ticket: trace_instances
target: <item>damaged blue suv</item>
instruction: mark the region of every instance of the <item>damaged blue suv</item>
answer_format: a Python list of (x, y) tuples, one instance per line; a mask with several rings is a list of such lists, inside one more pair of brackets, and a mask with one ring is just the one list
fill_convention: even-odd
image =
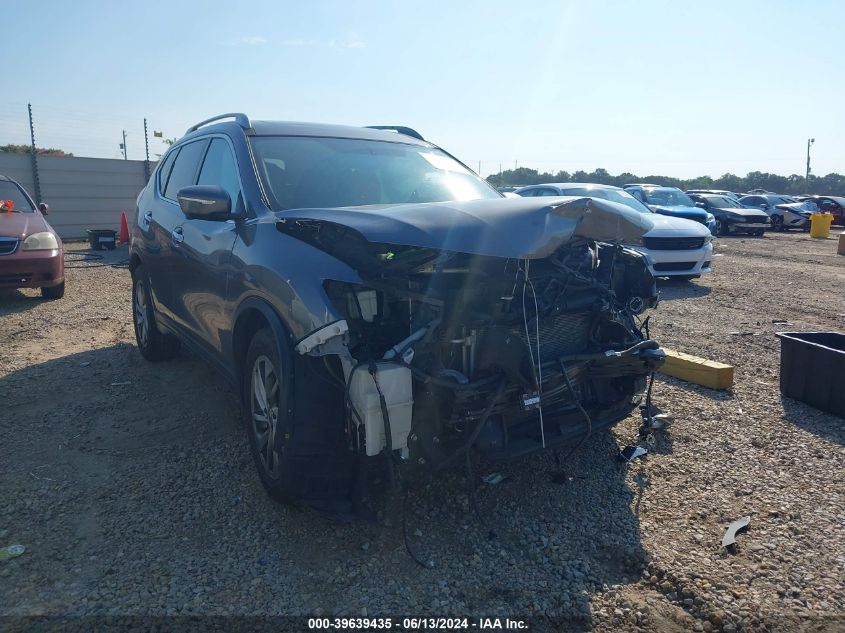
[(242, 399), (244, 424), (261, 481), (273, 497), (317, 503), (356, 496), (369, 465), (414, 477), (444, 468), (471, 451), (496, 459), (577, 443), (626, 417), (639, 402), (648, 375), (661, 365), (664, 353), (638, 327), (637, 315), (656, 304), (655, 282), (642, 255), (620, 244), (636, 244), (650, 227), (638, 212), (612, 202), (582, 198), (505, 198), (459, 161), (406, 127), (366, 128), (298, 123), (251, 121), (244, 114), (228, 114), (195, 125), (165, 154), (139, 198), (130, 251), (134, 328), (140, 353), (151, 362), (169, 359), (184, 344), (218, 368)]

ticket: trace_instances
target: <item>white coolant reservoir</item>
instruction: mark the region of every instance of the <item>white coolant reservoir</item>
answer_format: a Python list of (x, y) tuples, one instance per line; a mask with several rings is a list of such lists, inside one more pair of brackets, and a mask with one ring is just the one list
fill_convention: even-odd
[[(376, 363), (376, 374), (379, 386), (386, 400), (391, 432), (393, 450), (406, 449), (411, 426), (413, 407), (412, 378), (410, 368), (391, 362), (381, 362)], [(350, 385), (349, 397), (359, 414), (365, 427), (366, 454), (369, 456), (378, 455), (386, 445), (386, 439), (379, 395), (375, 382), (366, 365), (359, 365), (354, 371)]]

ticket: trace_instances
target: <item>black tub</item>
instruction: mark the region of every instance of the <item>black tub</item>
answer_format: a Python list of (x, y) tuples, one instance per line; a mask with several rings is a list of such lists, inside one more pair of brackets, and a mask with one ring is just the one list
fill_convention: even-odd
[(806, 403), (826, 412), (845, 418), (845, 334), (834, 332), (783, 332), (777, 334), (781, 342), (780, 389), (783, 395)]
[(87, 231), (90, 247), (95, 250), (101, 250), (103, 249), (114, 250), (116, 246), (116, 231), (100, 229), (100, 230), (93, 229)]

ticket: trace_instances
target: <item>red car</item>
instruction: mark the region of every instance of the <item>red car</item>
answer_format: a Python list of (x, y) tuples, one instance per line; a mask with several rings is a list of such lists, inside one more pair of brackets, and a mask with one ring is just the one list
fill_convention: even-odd
[(845, 197), (835, 196), (812, 195), (810, 196), (798, 196), (797, 200), (814, 202), (818, 207), (821, 212), (827, 212), (833, 214), (833, 224), (836, 224), (845, 226)]
[(47, 205), (42, 203), (37, 207), (23, 188), (12, 179), (0, 175), (0, 289), (40, 288), (44, 299), (58, 299), (63, 296), (65, 287), (64, 276), (63, 246), (59, 237), (44, 217), (48, 211)]

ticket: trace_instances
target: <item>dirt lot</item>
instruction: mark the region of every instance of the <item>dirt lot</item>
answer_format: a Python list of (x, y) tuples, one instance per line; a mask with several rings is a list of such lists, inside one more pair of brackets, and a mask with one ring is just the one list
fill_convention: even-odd
[[(508, 464), (484, 464), (482, 474), (501, 471), (507, 482), (479, 489), (480, 513), (499, 535), (493, 539), (469, 511), (462, 473), (449, 474), (410, 501), (406, 519), (411, 548), (434, 567), (423, 571), (406, 553), (398, 517), (384, 515), (378, 525), (335, 525), (308, 511), (279, 506), (265, 497), (252, 465), (233, 394), (208, 366), (185, 353), (173, 362), (151, 366), (136, 351), (132, 332), (128, 270), (109, 265), (69, 269), (66, 298), (44, 303), (33, 290), (0, 294), (0, 547), (21, 542), (27, 553), (0, 564), (0, 615), (167, 614), (479, 615), (531, 617), (532, 629), (719, 630), (842, 630), (845, 625), (845, 482), (845, 421), (780, 397), (778, 386), (779, 343), (773, 333), (780, 330), (845, 330), (845, 257), (835, 255), (835, 240), (813, 241), (805, 234), (770, 234), (761, 239), (720, 238), (714, 274), (691, 284), (662, 283), (663, 300), (653, 317), (652, 334), (665, 346), (737, 365), (735, 390), (719, 393), (662, 377), (655, 385), (656, 403), (676, 416), (676, 422), (648, 457), (627, 468), (613, 459), (618, 447), (635, 441), (638, 422), (633, 416), (559, 466), (549, 453)], [(720, 541), (728, 522), (751, 514), (751, 531), (739, 537), (738, 554), (720, 552)], [(126, 257), (118, 250), (105, 263)]]

